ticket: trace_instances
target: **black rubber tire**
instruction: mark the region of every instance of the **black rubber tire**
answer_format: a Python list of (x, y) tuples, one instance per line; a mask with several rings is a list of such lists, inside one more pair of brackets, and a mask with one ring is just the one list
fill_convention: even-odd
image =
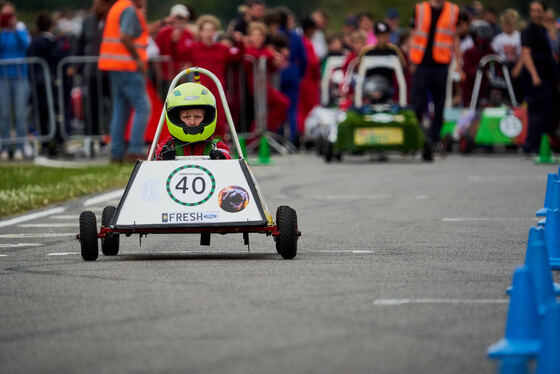
[(324, 152), (325, 160), (328, 164), (329, 163), (332, 161), (334, 150), (333, 144), (329, 141), (327, 140), (324, 146)]
[(460, 151), (464, 154), (468, 154), (473, 152), (475, 148), (475, 142), (473, 138), (469, 133), (462, 135), (459, 141), (459, 147)]
[(285, 259), (293, 259), (297, 253), (298, 230), (297, 219), (297, 215), (296, 211), (288, 206), (281, 206), (277, 208), (276, 217), (276, 223), (279, 231), (279, 235), (276, 239), (276, 248), (278, 253)]
[(422, 150), (422, 157), (423, 161), (428, 162), (432, 162), (433, 160), (433, 150), (431, 142), (427, 141), (425, 141)]
[[(113, 256), (118, 254), (119, 250), (119, 234), (108, 234), (103, 238), (101, 239), (101, 243), (102, 253), (107, 256)], [(102, 226), (109, 227), (114, 214), (116, 211), (116, 207), (112, 206), (108, 206), (104, 208), (102, 215)]]
[(82, 258), (86, 261), (95, 261), (98, 257), (99, 252), (98, 247), (98, 242), (97, 229), (96, 218), (94, 213), (90, 211), (85, 211), (80, 214), (79, 220), (81, 252)]
[(442, 139), (442, 146), (445, 152), (447, 153), (451, 153), (453, 149), (453, 142), (454, 144), (453, 136), (450, 134), (446, 134)]

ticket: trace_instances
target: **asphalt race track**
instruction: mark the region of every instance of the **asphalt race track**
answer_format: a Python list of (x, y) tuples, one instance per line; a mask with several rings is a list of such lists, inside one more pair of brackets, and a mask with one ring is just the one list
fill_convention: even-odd
[(316, 156), (303, 154), (274, 159), (274, 165), (252, 167), (271, 210), (284, 203), (296, 209), (302, 234), (296, 260), (281, 260), (270, 237), (252, 235), (249, 254), (240, 235), (212, 236), (212, 246), (200, 248), (198, 235), (153, 235), (143, 239), (139, 248), (138, 237), (121, 238), (121, 254), (86, 264), (79, 255), (78, 216), (82, 210), (93, 209), (100, 223), (103, 206), (118, 204), (118, 197), (96, 203), (92, 196), (53, 207), (48, 216), (0, 227), (0, 373), (56, 372), (107, 373), (454, 373), (492, 373), (496, 366), (486, 358), (485, 349), (503, 336), (508, 304), (505, 289), (510, 285), (513, 269), (524, 261), (528, 228), (537, 222), (534, 212), (543, 205), (547, 173), (559, 170), (554, 166), (536, 166), (521, 156), (506, 155), (448, 156), (429, 165), (413, 159), (394, 158), (385, 163), (371, 162), (366, 158), (348, 158), (342, 163), (326, 164)]

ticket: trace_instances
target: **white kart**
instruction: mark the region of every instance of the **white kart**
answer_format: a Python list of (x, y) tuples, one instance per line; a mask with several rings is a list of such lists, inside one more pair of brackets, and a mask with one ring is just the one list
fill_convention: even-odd
[(181, 77), (192, 73), (198, 83), (201, 73), (210, 78), (218, 88), (238, 159), (224, 160), (212, 160), (207, 156), (190, 156), (168, 161), (154, 161), (154, 154), (165, 120), (165, 107), (162, 112), (157, 130), (146, 161), (137, 161), (124, 193), (117, 207), (107, 206), (103, 211), (100, 230), (98, 232), (95, 214), (86, 210), (79, 215), (80, 231), (78, 236), (81, 246), (81, 253), (84, 260), (93, 261), (98, 258), (98, 238), (104, 255), (113, 256), (118, 254), (120, 236), (159, 234), (183, 233), (200, 234), (200, 245), (210, 245), (211, 234), (224, 234), (237, 233), (242, 234), (245, 245), (249, 245), (249, 233), (260, 233), (275, 238), (277, 252), (285, 259), (295, 258), (297, 251), (297, 240), (301, 234), (298, 228), (296, 211), (288, 206), (280, 206), (276, 212), (276, 220), (273, 219), (252, 173), (243, 157), (237, 135), (222, 86), (216, 76), (206, 69), (196, 67), (185, 70), (178, 74), (170, 85), (169, 92), (173, 91)]

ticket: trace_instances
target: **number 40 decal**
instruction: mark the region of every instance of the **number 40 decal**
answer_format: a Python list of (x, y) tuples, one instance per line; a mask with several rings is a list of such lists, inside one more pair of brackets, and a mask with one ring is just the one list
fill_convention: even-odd
[[(192, 181), (191, 187), (193, 192), (199, 195), (203, 193), (205, 191), (206, 187), (206, 182), (203, 178), (199, 177), (195, 177)], [(183, 176), (176, 185), (174, 189), (179, 190), (184, 194), (189, 190), (189, 186), (188, 188), (187, 183), (188, 180), (186, 176)], [(201, 188), (196, 188), (199, 187)]]
[(185, 206), (197, 206), (203, 204), (209, 200), (214, 193), (216, 186), (215, 178), (209, 170), (199, 165), (184, 165), (172, 171), (169, 175), (166, 182), (166, 189), (169, 196), (175, 203)]

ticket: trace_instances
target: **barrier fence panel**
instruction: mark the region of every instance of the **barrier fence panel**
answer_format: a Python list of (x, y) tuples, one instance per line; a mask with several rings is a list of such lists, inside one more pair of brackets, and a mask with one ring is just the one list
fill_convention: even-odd
[[(0, 145), (4, 146), (16, 144), (25, 144), (31, 140), (35, 142), (49, 142), (55, 137), (56, 129), (55, 112), (53, 94), (53, 88), (48, 64), (44, 59), (37, 57), (6, 59), (0, 60)], [(11, 136), (12, 123), (16, 133), (16, 137)]]
[[(112, 106), (109, 73), (97, 70), (98, 56), (70, 56), (61, 60), (57, 67), (57, 73), (56, 84), (58, 88), (58, 107), (65, 109), (59, 111), (57, 117), (61, 134), (64, 140), (72, 140), (79, 139), (84, 141), (84, 152), (86, 156), (91, 156), (93, 151), (92, 145), (94, 140), (100, 140), (110, 133), (110, 125)], [(147, 74), (148, 84), (152, 84), (155, 91), (160, 100), (165, 100), (170, 79), (176, 75), (175, 69), (170, 56), (154, 56), (149, 59), (149, 68)]]
[[(93, 140), (100, 140), (109, 133), (109, 126), (111, 115), (111, 92), (108, 74), (97, 69), (98, 56), (69, 56), (59, 62), (56, 72), (57, 102), (60, 109), (57, 116), (61, 136), (65, 140), (83, 140), (85, 156), (91, 156)], [(248, 77), (242, 64), (233, 65), (227, 70), (225, 90), (232, 99), (232, 109), (239, 132), (252, 139), (264, 134), (271, 139), (271, 146), (284, 154), (288, 150), (278, 142), (286, 142), (282, 136), (267, 131), (267, 86), (272, 77), (268, 75), (266, 58), (262, 57), (258, 60), (251, 56), (245, 56), (245, 61), (251, 64), (253, 72), (253, 88), (247, 87)], [(172, 60), (170, 56), (151, 57), (148, 71), (149, 83), (153, 85), (159, 99), (164, 102), (168, 92), (169, 84), (178, 73), (180, 68)], [(180, 81), (192, 81), (192, 76), (186, 74)], [(255, 120), (255, 127), (251, 133), (251, 121)]]
[(56, 81), (57, 87), (59, 112), (57, 117), (62, 137), (66, 140), (78, 136), (99, 136), (108, 134), (110, 115), (110, 88), (107, 74), (97, 69), (98, 56), (70, 56), (61, 60), (57, 67), (57, 77)]

